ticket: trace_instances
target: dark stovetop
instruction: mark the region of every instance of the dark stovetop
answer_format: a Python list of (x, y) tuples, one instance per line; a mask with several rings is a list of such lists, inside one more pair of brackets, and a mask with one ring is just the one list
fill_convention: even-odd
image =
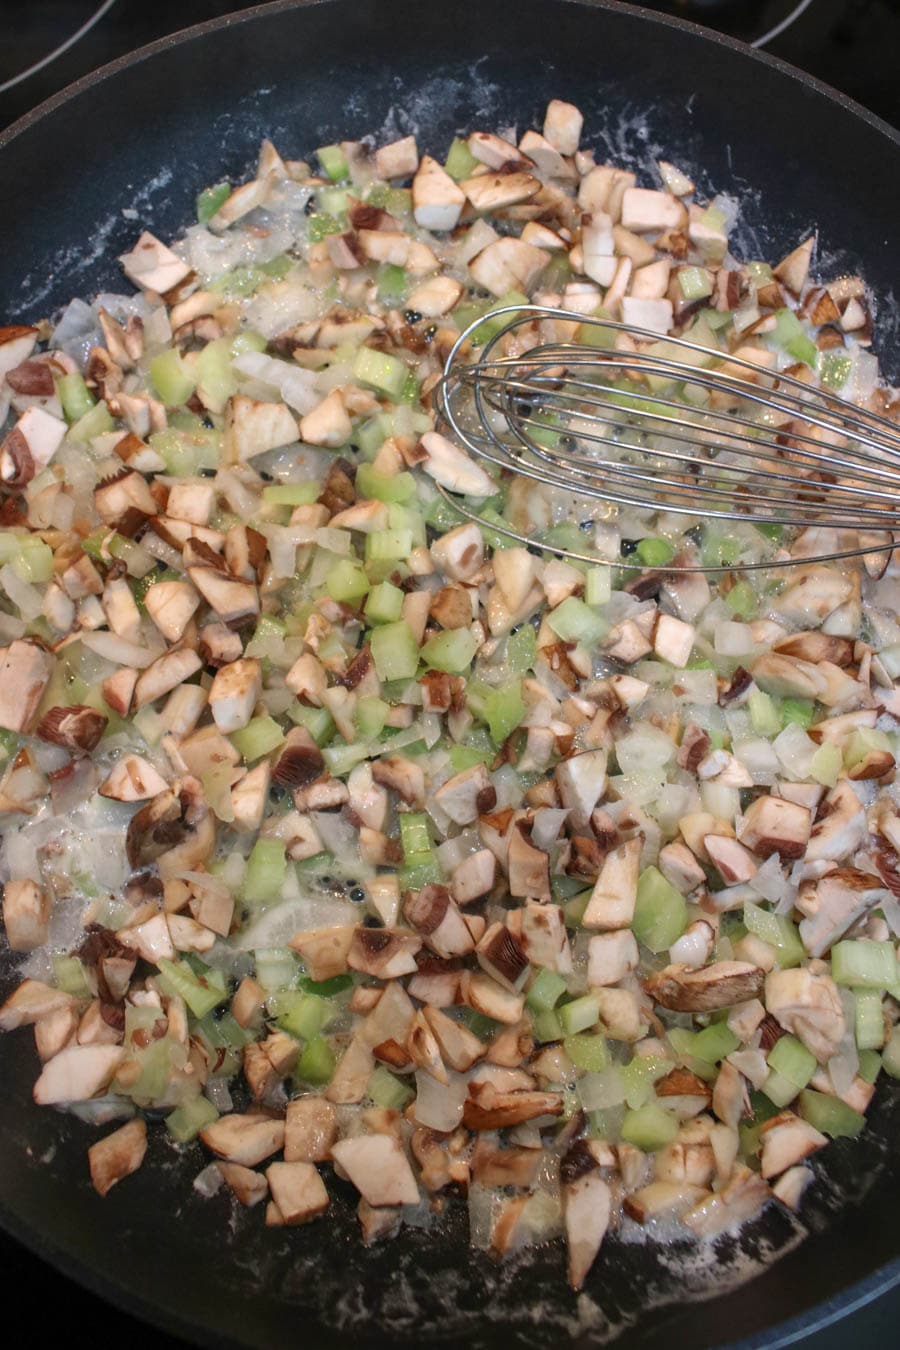
[[(141, 45), (195, 23), (250, 7), (244, 0), (116, 0), (89, 33), (54, 62), (6, 92), (1, 86), (67, 39), (100, 8), (101, 0), (3, 0), (4, 43), (0, 45), (0, 129), (81, 75)], [(897, 0), (813, 0), (792, 26), (769, 44), (767, 49), (839, 89), (895, 125), (900, 123), (900, 83), (897, 79), (897, 59), (900, 52), (900, 5)], [(96, 1328), (101, 1328), (105, 1343), (125, 1343), (137, 1350), (179, 1350), (185, 1343), (146, 1327), (56, 1274), (11, 1240), (0, 1234), (0, 1263), (7, 1289), (19, 1291), (21, 1303), (46, 1309), (42, 1322), (47, 1341), (65, 1326), (67, 1339), (79, 1345), (96, 1340)], [(798, 0), (643, 0), (649, 7), (682, 15), (750, 42), (765, 34), (792, 11)], [(840, 1322), (795, 1343), (804, 1350), (844, 1350), (852, 1343), (860, 1350), (896, 1344), (900, 1319), (900, 1289), (894, 1289)]]

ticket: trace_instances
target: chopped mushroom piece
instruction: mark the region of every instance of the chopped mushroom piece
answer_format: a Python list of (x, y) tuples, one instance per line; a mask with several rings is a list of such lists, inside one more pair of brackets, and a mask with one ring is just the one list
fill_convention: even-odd
[(629, 927), (632, 921), (636, 902), (642, 844), (639, 836), (626, 841), (607, 854), (596, 882), (582, 920), (583, 926), (587, 928), (620, 929)]
[(91, 1145), (88, 1150), (88, 1158), (92, 1183), (96, 1191), (104, 1197), (115, 1184), (139, 1169), (145, 1157), (147, 1145), (146, 1125), (143, 1119), (138, 1118), (130, 1121), (109, 1135)]
[(0, 727), (15, 732), (29, 732), (33, 727), (44, 691), (50, 679), (54, 665), (54, 658), (42, 645), (31, 639), (16, 639), (3, 651), (0, 663)]
[(419, 1190), (403, 1148), (397, 1140), (385, 1135), (370, 1135), (340, 1140), (331, 1147), (332, 1158), (337, 1162), (366, 1201), (374, 1207), (413, 1204), (419, 1201)]
[(3, 885), (2, 914), (10, 950), (18, 952), (32, 951), (47, 941), (49, 933), (50, 907), (50, 896), (46, 889), (30, 879), (9, 880)]
[(282, 1149), (285, 1136), (285, 1122), (259, 1115), (229, 1114), (221, 1117), (200, 1131), (200, 1139), (213, 1153), (229, 1162), (235, 1162), (247, 1167), (253, 1167)]
[(762, 992), (765, 980), (765, 971), (746, 962), (732, 961), (720, 961), (698, 969), (672, 964), (645, 980), (645, 987), (654, 999), (663, 1006), (677, 1011), (704, 1012), (732, 1006), (757, 996)]
[(304, 1224), (321, 1215), (329, 1205), (328, 1193), (315, 1166), (306, 1162), (276, 1162), (267, 1167), (266, 1174), (270, 1193), (280, 1215), (280, 1222), (290, 1226)]
[(125, 1057), (125, 1051), (121, 1046), (113, 1045), (93, 1044), (68, 1046), (46, 1063), (34, 1087), (34, 1100), (39, 1105), (64, 1105), (69, 1103), (86, 1101), (107, 1087)]
[(767, 1180), (777, 1177), (828, 1143), (828, 1138), (803, 1119), (788, 1111), (780, 1114), (764, 1123), (761, 1130), (761, 1175)]
[(241, 1164), (223, 1161), (218, 1164), (218, 1168), (224, 1180), (238, 1200), (246, 1207), (251, 1208), (265, 1199), (269, 1191), (268, 1181), (264, 1175)]

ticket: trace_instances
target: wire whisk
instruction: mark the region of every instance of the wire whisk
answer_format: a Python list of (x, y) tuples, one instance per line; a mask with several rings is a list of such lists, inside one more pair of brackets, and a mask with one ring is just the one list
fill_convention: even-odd
[[(770, 366), (729, 353), (625, 323), (531, 304), (495, 311), (491, 323), (508, 313), (511, 319), (486, 342), (472, 362), (467, 341), (484, 321), (476, 320), (455, 342), (436, 393), (438, 412), (452, 434), (475, 458), (564, 493), (574, 507), (588, 499), (677, 520), (750, 523), (773, 539), (766, 558), (741, 560), (740, 567), (786, 566), (889, 552), (900, 524), (900, 428), (881, 415), (862, 408), (813, 383)], [(548, 544), (532, 534), (508, 530), (511, 537), (577, 559), (602, 562), (590, 553)], [(807, 532), (798, 556), (792, 556), (783, 545), (782, 531)], [(676, 558), (669, 570), (726, 570)], [(481, 520), (480, 513), (449, 498), (465, 515)]]

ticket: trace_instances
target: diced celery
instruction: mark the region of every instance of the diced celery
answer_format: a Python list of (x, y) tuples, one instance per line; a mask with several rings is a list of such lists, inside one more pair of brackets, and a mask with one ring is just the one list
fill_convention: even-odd
[(201, 1019), (226, 999), (227, 991), (220, 973), (209, 970), (202, 976), (197, 974), (185, 960), (173, 961), (162, 958), (157, 962), (160, 973), (159, 980), (170, 992), (182, 998), (192, 1013)]
[(286, 874), (287, 868), (284, 843), (280, 840), (260, 837), (256, 841), (248, 858), (244, 882), (244, 900), (251, 905), (268, 903), (280, 897)]
[(845, 767), (850, 770), (860, 763), (873, 751), (885, 751), (892, 753), (892, 745), (890, 739), (885, 733), (874, 728), (857, 728), (848, 739), (843, 748), (843, 762)]
[(384, 581), (370, 588), (364, 608), (365, 616), (369, 623), (380, 624), (396, 622), (401, 618), (404, 595), (402, 590), (388, 581)]
[(637, 555), (644, 564), (649, 567), (662, 567), (669, 563), (674, 556), (674, 549), (668, 541), (655, 537), (646, 537), (638, 541), (636, 548)]
[(92, 407), (70, 426), (66, 440), (78, 444), (88, 444), (95, 438), (114, 429), (114, 422), (105, 403), (101, 400)]
[(740, 1040), (730, 1029), (725, 1021), (712, 1023), (695, 1034), (690, 1052), (693, 1056), (716, 1064), (739, 1048)]
[(888, 941), (876, 941), (867, 939), (845, 940), (836, 943), (831, 949), (832, 978), (839, 984), (856, 988), (886, 990), (896, 985), (898, 981), (897, 961), (892, 944)]
[(600, 1000), (595, 994), (586, 994), (558, 1007), (556, 1011), (561, 1026), (566, 1036), (572, 1036), (596, 1025), (600, 1016)]
[(298, 966), (297, 960), (290, 948), (283, 947), (257, 949), (254, 953), (255, 973), (257, 981), (267, 993), (279, 990), (291, 989), (296, 981)]
[(347, 744), (336, 743), (323, 749), (323, 755), (326, 766), (331, 774), (338, 777), (344, 776), (350, 772), (354, 766), (368, 757), (369, 751), (367, 746), (359, 744)]
[(591, 897), (591, 890), (589, 889), (565, 901), (563, 906), (565, 926), (573, 930), (581, 927), (584, 915)]
[(834, 787), (843, 768), (843, 757), (840, 749), (836, 744), (826, 742), (818, 747), (811, 759), (809, 769), (810, 776), (816, 781), (826, 787)]
[(545, 1009), (534, 1014), (532, 1020), (535, 1039), (542, 1044), (563, 1039), (563, 1029), (556, 1011), (552, 1009)]
[(404, 299), (408, 288), (408, 276), (403, 267), (393, 264), (382, 264), (378, 269), (376, 276), (378, 298), (381, 302), (395, 305)]
[(704, 536), (702, 548), (702, 560), (705, 566), (730, 566), (737, 562), (741, 549), (741, 541), (735, 538), (715, 533), (714, 528), (708, 526), (704, 531)]
[(882, 1064), (885, 1071), (889, 1076), (896, 1079), (900, 1078), (900, 1026), (895, 1026), (892, 1031), (885, 1045), (882, 1055)]
[(683, 896), (666, 879), (656, 867), (650, 866), (641, 874), (638, 885), (632, 928), (638, 941), (655, 953), (668, 949), (684, 931), (687, 921), (687, 907)]
[(761, 1090), (776, 1107), (783, 1108), (790, 1104), (798, 1096), (798, 1086), (782, 1074), (775, 1070), (771, 1070), (764, 1082)]
[(630, 1062), (620, 1069), (621, 1078), (625, 1093), (625, 1102), (630, 1109), (636, 1110), (652, 1100), (654, 1096), (654, 1084), (668, 1073), (672, 1066), (671, 1062), (659, 1056), (645, 1056), (635, 1055)]
[(678, 1134), (678, 1122), (674, 1114), (664, 1109), (654, 1102), (649, 1102), (639, 1108), (627, 1111), (622, 1126), (622, 1139), (647, 1152), (654, 1152), (672, 1142)]
[(382, 625), (372, 631), (370, 635), (371, 651), (377, 674), (381, 680), (412, 679), (415, 675), (418, 667), (419, 653), (412, 631), (404, 620)]
[(782, 714), (777, 702), (769, 695), (757, 689), (749, 695), (748, 706), (752, 726), (757, 735), (773, 739), (782, 729)]
[(563, 641), (570, 641), (590, 646), (599, 641), (609, 629), (608, 623), (582, 600), (574, 596), (569, 596), (547, 615), (546, 622)]
[(740, 582), (731, 589), (725, 597), (727, 606), (736, 617), (749, 620), (755, 616), (758, 608), (756, 595), (749, 583), (745, 582)]
[(263, 487), (262, 498), (263, 502), (276, 505), (283, 505), (292, 507), (315, 503), (321, 494), (322, 486), (320, 480), (306, 480), (302, 482), (287, 484), (270, 484)]
[(311, 215), (308, 219), (307, 231), (309, 243), (317, 243), (329, 235), (341, 232), (342, 226), (339, 220), (323, 212)]
[(56, 386), (65, 418), (70, 425), (79, 421), (95, 406), (96, 401), (88, 389), (83, 377), (78, 371), (63, 375), (57, 379)]
[(772, 913), (753, 903), (747, 901), (743, 911), (743, 921), (748, 931), (776, 949), (778, 965), (782, 968), (789, 968), (799, 965), (805, 956), (805, 951), (796, 926), (785, 916)]
[(64, 992), (79, 998), (90, 997), (91, 991), (86, 976), (84, 967), (79, 958), (73, 956), (55, 955), (51, 958), (55, 983), (58, 988)]
[(163, 403), (168, 407), (177, 407), (187, 402), (196, 386), (185, 366), (180, 353), (177, 349), (172, 348), (164, 351), (151, 361), (149, 372), (153, 386)]
[(506, 658), (507, 666), (512, 674), (524, 674), (533, 668), (537, 653), (537, 644), (535, 631), (531, 624), (525, 623), (511, 633), (507, 640)]
[(10, 564), (13, 570), (23, 581), (35, 584), (42, 584), (50, 581), (53, 576), (53, 553), (49, 546), (40, 539), (31, 538), (25, 541), (21, 550), (12, 557)]
[(849, 1137), (856, 1137), (865, 1126), (865, 1117), (851, 1108), (839, 1098), (830, 1096), (807, 1088), (799, 1095), (799, 1115), (815, 1128), (832, 1138)]
[(387, 529), (369, 533), (366, 537), (365, 554), (366, 562), (383, 562), (394, 563), (407, 560), (413, 548), (413, 533), (407, 529)]
[(478, 646), (477, 640), (469, 629), (459, 628), (440, 632), (426, 641), (421, 650), (421, 658), (426, 664), (439, 671), (453, 673), (461, 673), (469, 668)]
[(398, 870), (397, 875), (401, 891), (412, 890), (418, 890), (427, 885), (440, 883), (444, 879), (437, 857), (433, 854), (413, 854), (408, 864)]
[(318, 745), (326, 745), (335, 732), (335, 725), (331, 716), (327, 709), (297, 704), (292, 704), (289, 709), (289, 715), (294, 724), (304, 726), (310, 733)]
[(768, 335), (774, 346), (782, 349), (797, 361), (804, 363), (816, 369), (818, 358), (818, 350), (812, 339), (808, 337), (795, 313), (789, 309), (783, 308), (775, 312), (776, 328)]
[[(775, 1042), (767, 1057), (767, 1062), (771, 1070), (792, 1084), (794, 1088), (794, 1096), (800, 1090), (805, 1088), (817, 1070), (816, 1058), (799, 1039), (791, 1035), (784, 1035)], [(768, 1091), (764, 1086), (763, 1091)]]
[[(253, 635), (244, 649), (244, 656), (264, 658), (278, 655), (283, 651), (284, 640), (287, 635), (287, 626), (285, 622), (270, 615), (265, 614), (260, 617)], [(176, 579), (178, 574), (174, 577), (165, 579)]]
[(355, 721), (361, 736), (368, 740), (379, 736), (384, 729), (390, 705), (377, 696), (366, 695), (359, 698), (355, 712)]
[(548, 969), (542, 968), (536, 971), (526, 995), (526, 1003), (529, 1008), (536, 1012), (552, 1010), (560, 998), (566, 990), (565, 980), (557, 973)]
[(415, 480), (410, 473), (404, 472), (393, 474), (382, 473), (369, 464), (364, 462), (358, 466), (356, 478), (356, 490), (360, 497), (391, 503), (406, 503), (416, 496)]
[(378, 390), (394, 400), (399, 399), (405, 385), (409, 369), (402, 360), (387, 353), (380, 352), (368, 347), (360, 347), (353, 368), (354, 378)]
[(221, 442), (221, 434), (213, 429), (202, 429), (201, 434), (189, 433), (170, 426), (166, 431), (154, 433), (149, 437), (149, 443), (163, 458), (168, 473), (177, 476), (191, 476), (203, 469), (214, 469), (218, 466)]
[(703, 299), (712, 294), (713, 287), (711, 273), (705, 268), (694, 265), (678, 268), (677, 279), (684, 301), (691, 302)]
[(218, 211), (231, 194), (232, 189), (229, 182), (224, 181), (200, 192), (196, 198), (196, 212), (197, 220), (200, 225), (205, 225)]
[(782, 716), (784, 725), (795, 724), (805, 729), (812, 725), (815, 713), (815, 705), (813, 701), (799, 698), (785, 698), (782, 703)]
[(456, 774), (478, 763), (490, 764), (496, 756), (496, 752), (493, 746), (488, 750), (483, 750), (473, 746), (465, 745), (452, 745), (449, 752), (451, 766)]
[(461, 181), (471, 176), (479, 162), (471, 153), (465, 140), (457, 137), (451, 143), (445, 163), (445, 169), (448, 175), (457, 181)]
[(516, 679), (497, 689), (490, 689), (484, 700), (484, 717), (487, 723), (490, 735), (495, 744), (501, 745), (521, 722), (525, 714), (526, 709), (521, 690), (521, 680)]
[(232, 370), (233, 350), (233, 339), (223, 337), (209, 342), (198, 354), (193, 369), (199, 391), (208, 407), (215, 412), (223, 412), (229, 397), (233, 395), (237, 386)]
[(819, 352), (818, 369), (819, 380), (822, 385), (834, 391), (841, 390), (848, 378), (853, 367), (853, 358), (844, 348), (838, 350)]
[(403, 1110), (414, 1095), (412, 1088), (398, 1077), (379, 1064), (372, 1072), (369, 1078), (367, 1090), (368, 1095), (375, 1104), (386, 1109)]
[(334, 182), (339, 182), (349, 177), (349, 166), (344, 152), (340, 146), (335, 144), (318, 148), (315, 153), (326, 175)]
[(764, 286), (773, 279), (773, 273), (770, 264), (762, 261), (751, 261), (745, 264), (746, 270), (753, 283), (758, 286)]
[(329, 1082), (333, 1075), (336, 1063), (335, 1055), (329, 1042), (323, 1037), (318, 1037), (309, 1041), (300, 1055), (292, 1075), (296, 1081), (308, 1083), (314, 1086), (321, 1086)]
[(279, 1026), (291, 1035), (304, 1041), (313, 1040), (333, 1017), (333, 1011), (327, 999), (314, 994), (298, 990), (282, 990), (272, 995), (268, 1001), (269, 1011), (277, 1016)]
[(873, 990), (858, 990), (855, 995), (855, 1033), (856, 1043), (859, 1050), (880, 1050), (884, 1044), (885, 1032), (881, 992)]
[(601, 1034), (574, 1034), (566, 1037), (563, 1043), (565, 1050), (575, 1067), (586, 1072), (599, 1072), (607, 1067), (610, 1062), (606, 1040)]
[(882, 1069), (882, 1054), (872, 1049), (860, 1049), (858, 1055), (859, 1063), (858, 1072), (860, 1077), (866, 1082), (871, 1084), (875, 1083)]
[(364, 570), (359, 564), (347, 559), (340, 559), (331, 566), (326, 578), (326, 589), (333, 600), (354, 606), (368, 593), (370, 586), (369, 580)]
[(350, 973), (337, 975), (325, 980), (316, 981), (307, 976), (301, 976), (297, 982), (298, 988), (310, 993), (317, 994), (326, 999), (333, 999), (338, 995), (353, 988), (354, 982), (353, 977)]
[(231, 734), (230, 739), (247, 764), (251, 763), (270, 753), (284, 740), (284, 732), (277, 722), (269, 716), (261, 716), (253, 719), (243, 728)]
[(174, 1109), (166, 1119), (166, 1127), (174, 1139), (180, 1143), (186, 1143), (194, 1139), (202, 1129), (210, 1125), (219, 1118), (219, 1113), (213, 1104), (203, 1095), (197, 1095)]
[[(267, 345), (267, 340), (263, 335), (253, 329), (242, 329), (229, 339), (231, 357), (236, 357), (246, 352), (265, 352)], [(289, 263), (290, 259), (282, 258), (263, 265), (263, 270), (268, 272), (279, 264)], [(272, 275), (282, 275), (280, 271), (271, 271)]]
[(611, 597), (612, 568), (603, 566), (588, 567), (585, 578), (585, 602), (591, 606), (599, 606), (607, 603)]
[(400, 812), (399, 817), (399, 824), (401, 840), (405, 860), (408, 864), (412, 855), (429, 854), (432, 850), (432, 844), (428, 824), (428, 816), (423, 812)]

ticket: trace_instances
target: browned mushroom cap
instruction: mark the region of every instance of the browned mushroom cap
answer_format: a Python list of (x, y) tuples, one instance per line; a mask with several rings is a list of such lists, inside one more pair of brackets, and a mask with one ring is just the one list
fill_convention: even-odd
[(711, 1011), (756, 997), (761, 993), (765, 982), (765, 970), (745, 962), (721, 961), (696, 970), (684, 965), (670, 965), (647, 979), (644, 987), (657, 1003), (676, 1011), (697, 1012)]
[(116, 1183), (136, 1171), (143, 1162), (147, 1146), (146, 1124), (143, 1119), (134, 1119), (92, 1145), (88, 1150), (88, 1157), (92, 1183), (99, 1194), (104, 1197)]
[(559, 1116), (563, 1109), (563, 1098), (557, 1093), (530, 1091), (498, 1091), (493, 1084), (469, 1082), (469, 1095), (463, 1109), (463, 1123), (471, 1130), (493, 1130), (509, 1127), (543, 1116)]
[(551, 899), (549, 876), (549, 857), (547, 853), (535, 847), (526, 836), (521, 826), (516, 822), (510, 831), (508, 857), (508, 879), (511, 896), (547, 901)]
[(783, 655), (814, 664), (826, 661), (843, 668), (852, 664), (854, 644), (852, 639), (824, 633), (820, 630), (792, 634), (773, 643), (773, 650)]
[(351, 968), (380, 979), (391, 979), (416, 972), (415, 954), (421, 947), (421, 938), (417, 935), (396, 930), (357, 928), (354, 933), (346, 962)]
[(289, 732), (280, 750), (272, 771), (272, 782), (293, 789), (311, 784), (324, 770), (325, 764), (322, 752), (308, 731), (302, 727), (296, 727)]

